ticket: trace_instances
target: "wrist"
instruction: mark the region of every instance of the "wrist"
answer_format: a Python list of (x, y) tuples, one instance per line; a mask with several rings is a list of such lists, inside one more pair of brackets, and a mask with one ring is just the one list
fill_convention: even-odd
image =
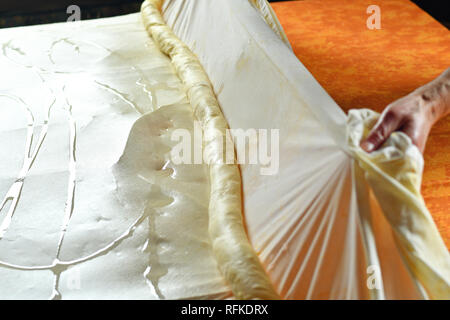
[(450, 113), (450, 68), (449, 68), (436, 79), (413, 92), (413, 94), (418, 102), (418, 104), (425, 113), (427, 117), (433, 124)]

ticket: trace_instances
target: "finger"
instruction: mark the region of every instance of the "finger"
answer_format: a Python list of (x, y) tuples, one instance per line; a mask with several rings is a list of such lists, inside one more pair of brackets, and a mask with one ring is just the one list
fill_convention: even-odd
[(371, 152), (378, 149), (387, 139), (393, 131), (394, 132), (399, 127), (400, 123), (400, 118), (390, 111), (387, 111), (380, 119), (376, 125), (369, 134), (366, 139), (362, 141), (360, 145), (362, 149), (367, 152)]

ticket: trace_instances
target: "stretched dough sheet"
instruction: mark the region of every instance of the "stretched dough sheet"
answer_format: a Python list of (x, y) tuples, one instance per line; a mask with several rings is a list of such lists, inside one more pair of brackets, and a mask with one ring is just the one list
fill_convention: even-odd
[[(395, 133), (380, 151), (367, 156), (358, 146), (379, 115), (368, 110), (352, 111), (347, 117), (294, 56), (275, 16), (265, 1), (233, 0), (166, 0), (159, 9), (160, 1), (151, 1), (154, 10), (142, 22), (139, 14), (75, 23), (0, 30), (1, 53), (0, 66), (6, 76), (1, 78), (0, 173), (1, 216), (0, 225), (0, 298), (103, 298), (175, 299), (192, 298), (283, 298), (288, 299), (449, 298), (449, 256), (419, 193), (423, 159), (408, 137)], [(235, 165), (228, 167), (209, 165), (175, 165), (168, 156), (176, 143), (169, 138), (175, 129), (193, 130), (194, 120), (201, 120), (203, 127), (280, 129), (279, 170), (275, 175), (261, 175), (260, 165), (241, 165), (242, 193), (236, 191), (241, 182)], [(214, 140), (205, 140), (211, 161), (217, 158)], [(376, 285), (372, 288), (369, 271), (375, 270)], [(243, 232), (242, 217), (243, 213), (248, 240)], [(212, 111), (213, 121), (202, 118)], [(216, 224), (214, 217), (227, 217)], [(242, 196), (243, 209), (237, 205)]]
[(241, 190), (241, 179), (237, 163), (223, 163), (223, 142), (226, 137), (227, 123), (221, 111), (209, 80), (198, 60), (185, 44), (176, 37), (173, 32), (164, 22), (160, 12), (162, 0), (146, 0), (142, 6), (142, 14), (145, 28), (158, 44), (163, 52), (169, 56), (177, 72), (185, 86), (189, 100), (197, 120), (200, 122), (203, 133), (202, 144), (204, 146), (203, 159), (209, 166), (210, 188), (209, 211), (209, 232), (213, 250), (220, 269), (237, 299), (277, 299), (278, 297), (269, 280), (246, 236), (242, 219)]
[[(310, 1), (278, 1), (271, 3), (292, 45), (294, 53), (344, 111), (356, 108), (368, 108), (381, 112), (390, 103), (402, 97), (417, 88), (433, 80), (449, 66), (450, 56), (450, 31), (412, 2), (407, 0), (394, 1), (386, 0), (378, 0), (377, 4), (386, 14), (382, 15), (382, 30), (369, 30), (361, 15), (373, 3), (368, 0), (332, 0)], [(429, 135), (424, 156), (425, 163), (421, 191), (428, 208), (448, 249), (450, 249), (450, 217), (449, 213), (450, 193), (450, 166), (450, 147), (448, 143), (450, 135), (450, 118), (446, 118), (435, 124)], [(329, 27), (339, 25), (339, 30)]]
[(176, 142), (169, 138), (175, 129), (193, 130), (194, 116), (184, 88), (168, 57), (163, 55), (144, 29), (140, 13), (118, 17), (88, 21), (1, 30), (0, 89), (0, 299), (153, 299), (224, 298), (233, 296), (217, 267), (210, 244), (208, 229), (209, 178), (207, 165), (174, 165), (169, 159), (169, 154)]
[[(357, 299), (364, 298), (449, 298), (450, 256), (419, 193), (423, 164), (423, 158), (407, 136), (395, 133), (380, 151), (367, 155), (359, 147), (359, 142), (375, 123), (377, 114), (364, 110), (351, 112), (348, 118), (298, 60), (273, 27), (276, 23), (267, 23), (267, 16), (257, 11), (250, 1), (242, 0), (209, 1), (205, 0), (188, 1), (168, 0), (163, 5), (164, 18), (172, 29), (196, 54), (206, 71), (214, 87), (223, 112), (231, 128), (249, 128), (280, 129), (280, 166), (277, 175), (262, 176), (258, 165), (241, 165), (243, 185), (244, 209), (249, 238), (281, 296), (288, 299), (317, 298)], [(378, 270), (381, 284), (374, 287), (368, 286), (370, 270)]]

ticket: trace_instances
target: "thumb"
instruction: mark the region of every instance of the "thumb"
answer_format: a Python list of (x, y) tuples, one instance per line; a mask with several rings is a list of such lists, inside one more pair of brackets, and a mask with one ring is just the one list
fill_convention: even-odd
[(378, 122), (365, 139), (360, 144), (361, 148), (367, 152), (371, 152), (378, 149), (388, 138), (392, 132), (394, 132), (399, 126), (400, 122), (400, 118), (394, 114), (391, 110), (389, 110), (382, 115)]

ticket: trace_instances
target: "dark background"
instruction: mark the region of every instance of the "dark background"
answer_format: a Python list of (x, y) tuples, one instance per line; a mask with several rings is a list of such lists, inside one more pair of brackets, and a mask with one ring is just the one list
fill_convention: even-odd
[[(78, 5), (81, 9), (81, 20), (120, 15), (139, 11), (140, 5), (143, 0), (0, 0), (0, 28), (17, 26), (66, 21), (69, 15), (65, 12), (68, 6), (74, 4)], [(447, 27), (450, 27), (450, 7), (449, 0), (412, 0), (414, 2)], [(269, 2), (282, 1), (280, 0), (273, 0)]]

